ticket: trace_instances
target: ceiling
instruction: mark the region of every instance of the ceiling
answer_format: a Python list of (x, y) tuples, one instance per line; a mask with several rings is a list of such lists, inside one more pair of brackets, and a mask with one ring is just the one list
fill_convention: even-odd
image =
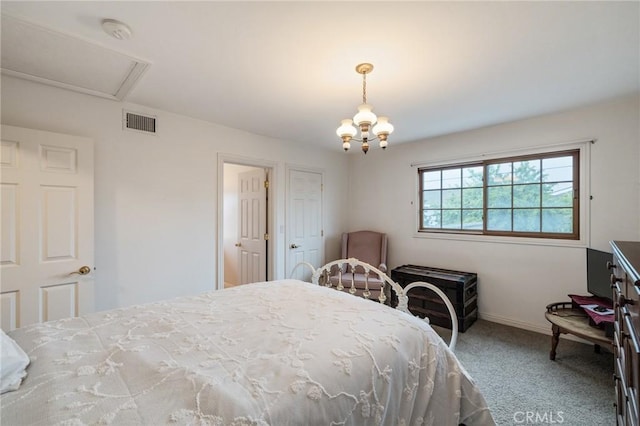
[[(359, 62), (372, 62), (375, 68), (367, 77), (367, 99), (378, 115), (388, 115), (396, 130), (389, 138), (390, 145), (491, 125), (591, 104), (640, 91), (640, 2), (628, 2), (325, 2), (190, 2), (2, 1), (2, 64), (23, 63), (54, 73), (62, 78), (92, 80), (98, 86), (112, 87), (109, 79), (121, 79), (122, 64), (75, 73), (88, 62), (87, 55), (62, 52), (78, 52), (76, 45), (91, 46), (143, 66), (134, 81), (112, 98), (177, 113), (266, 136), (340, 150), (342, 145), (335, 133), (341, 119), (352, 117), (362, 99), (362, 78), (354, 69)], [(46, 29), (50, 34), (59, 36), (61, 53), (50, 47), (29, 47), (30, 36), (8, 29), (7, 16)], [(114, 40), (101, 29), (101, 21), (107, 17), (127, 23), (134, 34), (130, 40)], [(36, 40), (32, 46), (45, 46)]]

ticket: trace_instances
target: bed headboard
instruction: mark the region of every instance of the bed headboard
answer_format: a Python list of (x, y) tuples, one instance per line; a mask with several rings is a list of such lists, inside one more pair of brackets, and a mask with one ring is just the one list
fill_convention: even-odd
[[(355, 296), (356, 290), (353, 284), (355, 271), (365, 275), (365, 290), (361, 297), (370, 298), (371, 293), (368, 289), (368, 276), (376, 276), (384, 282), (384, 289), (377, 298), (380, 303), (390, 305), (392, 300), (392, 291), (397, 298), (397, 305), (392, 307), (412, 315), (408, 307), (408, 292), (417, 287), (427, 288), (437, 294), (443, 301), (448, 309), (452, 325), (449, 347), (453, 352), (457, 340), (458, 328), (457, 314), (452, 304), (444, 292), (433, 284), (422, 281), (414, 282), (404, 287), (394, 281), (378, 268), (354, 258), (335, 260), (317, 268), (307, 262), (302, 262), (293, 267), (292, 274), (300, 267), (307, 267), (312, 271), (311, 282), (315, 284), (327, 287), (335, 287), (329, 278), (337, 269), (338, 279), (335, 288), (340, 291), (347, 291)], [(345, 281), (349, 287), (343, 286), (343, 276), (345, 277)], [(428, 322), (429, 318), (423, 318)]]

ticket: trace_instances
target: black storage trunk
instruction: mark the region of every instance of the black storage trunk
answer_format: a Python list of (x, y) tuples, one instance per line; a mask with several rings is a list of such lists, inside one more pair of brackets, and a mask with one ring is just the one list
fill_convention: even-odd
[[(413, 282), (420, 281), (432, 283), (445, 293), (454, 307), (458, 318), (458, 327), (460, 332), (466, 331), (477, 318), (477, 273), (465, 272), (413, 265), (404, 265), (391, 270), (391, 278), (403, 287)], [(451, 329), (451, 323), (446, 305), (433, 291), (422, 288), (416, 288), (409, 292), (408, 308), (413, 314), (422, 317), (428, 316), (431, 324)]]

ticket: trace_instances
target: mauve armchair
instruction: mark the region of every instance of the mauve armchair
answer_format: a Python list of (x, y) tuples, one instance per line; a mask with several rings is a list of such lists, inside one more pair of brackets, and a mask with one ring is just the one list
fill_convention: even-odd
[[(364, 230), (350, 233), (343, 233), (341, 246), (343, 259), (354, 258), (367, 263), (386, 273), (387, 269), (386, 261), (387, 255), (387, 234), (373, 231)], [(351, 270), (343, 270), (342, 275), (342, 283), (345, 288), (344, 291), (349, 291), (353, 279), (357, 295), (363, 295), (365, 288), (365, 274), (357, 268), (353, 275)], [(383, 281), (376, 275), (370, 274), (367, 280), (368, 284), (368, 288), (371, 294), (368, 298), (377, 300), (383, 285)], [(335, 270), (329, 278), (334, 285), (339, 281), (339, 272)]]

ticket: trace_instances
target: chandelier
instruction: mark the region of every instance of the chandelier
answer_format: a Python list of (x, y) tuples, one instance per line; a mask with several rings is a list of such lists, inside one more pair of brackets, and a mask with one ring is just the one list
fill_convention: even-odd
[[(341, 125), (336, 132), (343, 142), (343, 150), (348, 151), (351, 146), (350, 140), (361, 142), (362, 151), (366, 154), (369, 148), (369, 142), (379, 139), (379, 145), (383, 150), (388, 146), (387, 136), (393, 132), (394, 128), (389, 122), (387, 117), (377, 117), (372, 111), (372, 106), (367, 104), (366, 81), (366, 75), (373, 70), (373, 65), (369, 63), (360, 63), (355, 69), (363, 78), (363, 85), (362, 96), (363, 102), (358, 108), (358, 112), (354, 115), (353, 119), (345, 119), (341, 121)], [(354, 138), (360, 129), (360, 139)], [(370, 129), (376, 137), (370, 138)]]

